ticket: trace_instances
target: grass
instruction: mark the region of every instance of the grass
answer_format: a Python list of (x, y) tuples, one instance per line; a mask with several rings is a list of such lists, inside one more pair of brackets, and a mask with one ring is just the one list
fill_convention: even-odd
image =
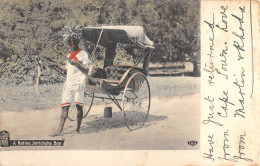
[(58, 84), (56, 85), (40, 85), (39, 87), (39, 91), (40, 91), (39, 95), (36, 95), (35, 92), (34, 86), (24, 86), (26, 85), (20, 86), (16, 85), (8, 86), (3, 86), (1, 87), (0, 98), (0, 111), (7, 110), (18, 111), (26, 109), (38, 109), (49, 108), (53, 106), (58, 106), (56, 105), (60, 104), (63, 85), (62, 84)]
[[(36, 96), (34, 86), (24, 86), (26, 85), (21, 86), (17, 85), (5, 86), (1, 86), (0, 93), (0, 111), (20, 111), (28, 109), (43, 109), (53, 107), (59, 105), (61, 101), (62, 90), (63, 88), (63, 84), (57, 84), (53, 85), (39, 85), (40, 94)], [(200, 92), (200, 78), (196, 77), (147, 77), (150, 84), (151, 92), (152, 97), (168, 97), (188, 95), (198, 93)]]
[(168, 97), (179, 96), (195, 94), (200, 92), (200, 78), (196, 77), (148, 77), (149, 82), (150, 86), (151, 92), (152, 97)]

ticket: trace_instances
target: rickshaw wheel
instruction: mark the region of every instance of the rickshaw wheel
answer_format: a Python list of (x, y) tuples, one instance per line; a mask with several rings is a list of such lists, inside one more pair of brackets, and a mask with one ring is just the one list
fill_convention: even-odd
[[(94, 98), (94, 93), (85, 92), (84, 97), (83, 115), (83, 118), (85, 118), (88, 114), (89, 113), (91, 108), (93, 104)], [(74, 121), (77, 119), (77, 110), (74, 102), (73, 102), (70, 107), (68, 117), (69, 120)]]
[(139, 72), (134, 74), (129, 78), (129, 79), (125, 87), (123, 94), (123, 106), (122, 108), (124, 116), (124, 120), (127, 127), (130, 131), (143, 127), (148, 117), (150, 106), (151, 97), (150, 88), (148, 81), (145, 75)]

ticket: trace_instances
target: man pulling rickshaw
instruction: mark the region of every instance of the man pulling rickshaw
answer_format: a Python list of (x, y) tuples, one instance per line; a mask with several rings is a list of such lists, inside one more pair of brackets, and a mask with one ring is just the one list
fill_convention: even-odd
[(56, 64), (57, 66), (58, 67), (62, 69), (67, 71), (66, 81), (63, 88), (62, 98), (62, 102), (61, 105), (62, 109), (59, 126), (55, 132), (50, 135), (53, 136), (58, 136), (62, 133), (65, 122), (68, 116), (69, 109), (72, 102), (75, 102), (76, 107), (77, 111), (77, 126), (74, 133), (79, 133), (80, 131), (80, 126), (82, 121), (83, 115), (84, 92), (87, 78), (85, 73), (88, 73), (89, 68), (92, 63), (91, 62), (89, 58), (89, 56), (87, 52), (79, 49), (79, 45), (80, 39), (76, 36), (78, 35), (73, 35), (68, 38), (68, 43), (71, 48), (71, 52), (67, 55), (68, 60), (67, 61), (66, 66), (61, 66)]
[[(149, 84), (147, 78), (151, 53), (154, 48), (153, 43), (144, 33), (143, 27), (139, 26), (103, 26), (99, 27), (86, 27), (82, 29), (82, 36), (84, 40), (95, 44), (95, 48), (92, 54), (94, 56), (96, 48), (99, 45), (105, 48), (105, 56), (103, 68), (93, 67), (87, 52), (79, 49), (79, 38), (75, 36), (71, 36), (68, 41), (72, 51), (67, 55), (67, 63), (65, 67), (56, 64), (56, 66), (67, 71), (66, 81), (64, 85), (62, 97), (62, 110), (59, 127), (51, 136), (56, 136), (61, 135), (67, 116), (71, 120), (77, 120), (77, 126), (74, 133), (79, 133), (82, 118), (86, 117), (90, 110), (93, 103), (94, 98), (97, 98), (105, 100), (110, 100), (123, 112), (125, 123), (129, 130), (134, 130), (143, 127), (147, 119), (149, 113), (151, 97)], [(117, 47), (121, 46), (124, 49), (138, 49), (140, 54), (133, 56), (134, 66), (129, 66), (121, 65), (115, 66), (113, 63), (115, 56)], [(70, 113), (74, 111), (72, 107), (73, 101), (76, 106), (77, 116), (73, 117)], [(93, 74), (93, 71), (100, 71), (101, 75), (97, 74)], [(92, 60), (97, 58), (91, 57)], [(138, 65), (142, 62), (142, 66)], [(103, 96), (107, 94), (107, 98)], [(90, 77), (87, 73), (90, 73)]]

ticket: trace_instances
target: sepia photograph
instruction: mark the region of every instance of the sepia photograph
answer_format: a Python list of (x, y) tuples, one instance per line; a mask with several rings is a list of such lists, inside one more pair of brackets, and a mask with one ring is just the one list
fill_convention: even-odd
[(64, 150), (200, 150), (200, 123), (201, 117), (200, 96), (201, 66), (200, 33), (200, 0), (195, 0), (78, 0), (0, 0), (0, 119), (1, 151)]

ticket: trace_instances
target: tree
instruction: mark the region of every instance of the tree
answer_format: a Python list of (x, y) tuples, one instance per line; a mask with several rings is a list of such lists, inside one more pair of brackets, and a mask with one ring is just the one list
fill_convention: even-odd
[[(93, 26), (101, 24), (106, 25), (139, 25), (143, 26), (147, 35), (155, 44), (155, 49), (151, 61), (160, 63), (184, 60), (185, 54), (191, 55), (194, 47), (194, 34), (199, 34), (199, 14), (200, 2), (197, 0), (187, 0), (183, 1), (177, 0), (166, 0), (162, 1), (150, 0), (90, 0), (83, 1), (71, 0), (14, 0), (10, 1), (6, 0), (1, 0), (0, 5), (0, 68), (1, 78), (10, 78), (9, 80), (14, 83), (19, 83), (26, 82), (32, 84), (36, 82), (38, 68), (37, 67), (38, 61), (37, 57), (42, 56), (46, 57), (60, 63), (64, 63), (65, 59), (61, 55), (67, 54), (68, 48), (60, 33), (65, 26), (80, 28), (86, 26)], [(42, 74), (39, 78), (39, 83), (50, 83), (61, 82), (62, 78), (50, 68), (43, 64), (40, 69)], [(200, 48), (198, 42), (196, 42), (197, 48)], [(90, 52), (93, 47), (89, 46)]]

